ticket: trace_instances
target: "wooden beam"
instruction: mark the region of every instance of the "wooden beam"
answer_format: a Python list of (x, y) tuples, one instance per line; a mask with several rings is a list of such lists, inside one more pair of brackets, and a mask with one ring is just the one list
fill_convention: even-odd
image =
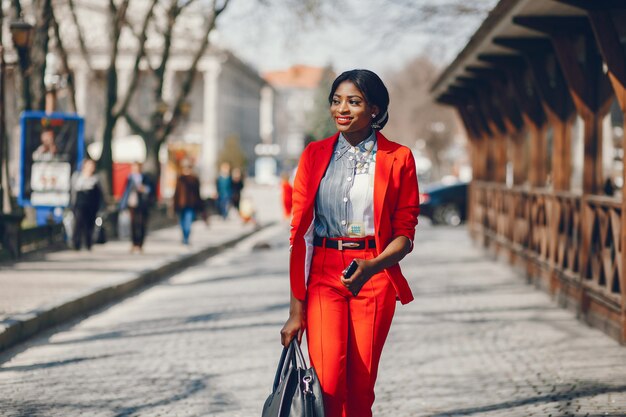
[(572, 116), (574, 109), (574, 104), (571, 97), (562, 71), (558, 64), (553, 45), (549, 39), (541, 38), (512, 38), (501, 37), (494, 39), (494, 43), (517, 50), (523, 54), (531, 70), (544, 105), (547, 112), (551, 112), (563, 121), (568, 120)]
[(483, 132), (483, 136), (492, 136), (493, 133), (487, 121), (488, 119), (484, 113), (475, 91), (464, 87), (452, 85), (447, 90), (452, 94), (462, 99), (467, 105), (468, 111), (473, 119), (475, 119), (479, 129)]
[(515, 89), (512, 85), (511, 81), (506, 77), (506, 72), (500, 69), (485, 67), (474, 67), (470, 66), (465, 69), (489, 85), (493, 96), (492, 101), (497, 102), (501, 111), (508, 132), (511, 136), (523, 128), (523, 120), (519, 102)]
[(548, 35), (554, 47), (553, 50), (559, 61), (561, 69), (568, 83), (574, 101), (579, 111), (579, 106), (588, 107), (582, 111), (597, 112), (606, 102), (608, 96), (612, 94), (608, 79), (602, 70), (602, 60), (595, 42), (589, 20), (586, 16), (574, 17), (552, 16), (516, 16), (513, 20), (516, 24), (542, 32)]
[(473, 169), (477, 179), (489, 180), (492, 176), (491, 171), (493, 165), (492, 158), (489, 148), (492, 138), (492, 133), (489, 129), (484, 116), (477, 102), (477, 98), (475, 94), (472, 90), (467, 90), (459, 87), (449, 88), (449, 93), (439, 99), (449, 102), (458, 109), (463, 121), (474, 135), (476, 144), (472, 146), (473, 152)]
[(475, 121), (470, 117), (468, 112), (465, 109), (465, 103), (457, 97), (445, 94), (437, 98), (437, 102), (442, 104), (451, 106), (455, 108), (459, 113), (460, 118), (464, 125), (468, 136), (472, 140), (477, 139), (481, 137), (482, 133), (475, 123)]
[(540, 126), (535, 124), (531, 121), (529, 121), (530, 144), (529, 165), (529, 182), (532, 188), (545, 187), (547, 176), (547, 140), (546, 133), (547, 127), (545, 124)]
[(617, 25), (624, 25), (626, 22), (626, 10), (595, 10), (588, 13), (590, 22), (600, 51), (608, 68), (609, 74), (608, 74), (622, 111), (626, 113), (626, 97), (623, 93), (626, 86), (626, 41), (621, 38)]
[(494, 44), (508, 48), (527, 54), (531, 52), (546, 54), (552, 52), (552, 46), (549, 39), (542, 37), (497, 37), (492, 40)]
[(479, 59), (505, 71), (522, 109), (522, 116), (527, 127), (530, 144), (530, 152), (528, 156), (528, 181), (531, 186), (536, 188), (545, 186), (547, 177), (547, 149), (546, 126), (546, 115), (538, 91), (537, 82), (531, 74), (532, 70), (525, 59), (518, 55), (503, 55), (481, 54)]
[(621, 9), (625, 9), (626, 5), (623, 0), (555, 0), (561, 3), (566, 4), (586, 10), (598, 10)]
[(535, 125), (540, 127), (546, 122), (546, 118), (541, 101), (538, 95), (538, 90), (535, 81), (531, 75), (530, 70), (525, 59), (521, 56), (517, 55), (496, 55), (484, 54), (479, 56), (479, 59), (491, 65), (504, 71), (513, 88), (524, 117), (530, 119)]
[(589, 33), (577, 34), (559, 32), (552, 35), (556, 53), (562, 68), (575, 104), (585, 123), (584, 150), (583, 193), (596, 194), (601, 193), (603, 181), (602, 146), (603, 139), (602, 132), (602, 121), (610, 108), (610, 104), (613, 98), (613, 91), (609, 80), (603, 69), (603, 62), (594, 39)]
[(588, 21), (586, 16), (513, 16), (513, 22), (518, 25), (543, 33), (550, 35), (561, 32), (577, 33), (586, 30), (588, 27)]
[(480, 180), (486, 179), (486, 164), (487, 156), (485, 152), (485, 142), (489, 139), (473, 133), (469, 133), (473, 129), (471, 128), (472, 120), (464, 104), (459, 104), (456, 108), (459, 115), (465, 126), (468, 131), (468, 136), (470, 137), (470, 158), (472, 169), (472, 174), (475, 179)]
[(558, 118), (554, 118), (550, 123), (553, 129), (552, 154), (552, 182), (554, 191), (566, 191), (570, 189), (571, 181), (572, 166), (571, 162), (572, 158), (571, 151), (573, 118), (564, 121)]
[(528, 177), (527, 175), (528, 171), (526, 151), (526, 141), (527, 133), (525, 130), (521, 130), (510, 136), (512, 148), (512, 154), (511, 161), (513, 165), (513, 185), (517, 186), (522, 185), (525, 183)]
[(494, 92), (490, 84), (480, 79), (465, 77), (457, 77), (458, 82), (467, 84), (475, 89), (479, 104), (482, 108), (483, 113), (487, 119), (487, 122), (492, 133), (492, 138), (488, 143), (489, 148), (490, 162), (489, 168), (491, 179), (496, 182), (501, 183), (506, 183), (507, 149), (507, 136), (509, 132), (502, 111), (502, 103), (498, 96)]
[(493, 94), (491, 85), (483, 80), (475, 78), (460, 76), (462, 77), (457, 77), (457, 83), (470, 89), (474, 90), (479, 103), (487, 120), (490, 125), (490, 129), (492, 133), (507, 134), (507, 127), (501, 111), (501, 105), (498, 99)]

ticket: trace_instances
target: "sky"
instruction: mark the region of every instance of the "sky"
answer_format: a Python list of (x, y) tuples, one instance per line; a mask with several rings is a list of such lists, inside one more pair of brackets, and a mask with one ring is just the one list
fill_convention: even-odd
[(488, 12), (496, 4), (495, 0), (364, 0), (322, 1), (321, 18), (309, 14), (299, 17), (293, 8), (281, 7), (279, 3), (292, 3), (299, 0), (267, 0), (268, 6), (259, 5), (259, 0), (231, 0), (230, 4), (218, 22), (218, 31), (214, 38), (218, 44), (231, 50), (238, 56), (262, 72), (287, 68), (295, 64), (319, 66), (332, 65), (334, 70), (338, 72), (354, 68), (366, 68), (382, 73), (399, 70), (413, 58), (425, 54), (442, 67), (452, 61), (478, 27)]

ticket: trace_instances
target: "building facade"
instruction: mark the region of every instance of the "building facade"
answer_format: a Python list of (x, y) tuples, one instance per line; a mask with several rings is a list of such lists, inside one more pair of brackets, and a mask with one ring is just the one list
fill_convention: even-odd
[(304, 149), (307, 131), (310, 127), (308, 117), (314, 110), (316, 93), (326, 69), (322, 67), (314, 67), (302, 65), (296, 65), (284, 70), (263, 73), (263, 77), (276, 91), (276, 114), (275, 118), (276, 128), (276, 142), (280, 147), (279, 157), (287, 167), (294, 166), (297, 162), (301, 153)]

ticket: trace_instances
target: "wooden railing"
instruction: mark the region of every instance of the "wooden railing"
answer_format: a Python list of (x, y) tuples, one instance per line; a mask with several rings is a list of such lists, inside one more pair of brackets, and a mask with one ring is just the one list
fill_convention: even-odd
[(495, 241), (527, 259), (576, 282), (592, 295), (607, 300), (616, 309), (620, 309), (626, 292), (620, 279), (623, 275), (621, 237), (621, 204), (616, 199), (598, 196), (582, 196), (570, 193), (522, 188), (509, 188), (502, 184), (474, 181), (470, 193), (471, 214), (470, 226), (474, 235), (481, 235), (490, 241)]
[(620, 283), (620, 277), (622, 276), (621, 247), (621, 203), (609, 198), (596, 196), (584, 198), (582, 214), (583, 221), (582, 240), (582, 248), (580, 256), (581, 274), (585, 284), (620, 303), (623, 292)]

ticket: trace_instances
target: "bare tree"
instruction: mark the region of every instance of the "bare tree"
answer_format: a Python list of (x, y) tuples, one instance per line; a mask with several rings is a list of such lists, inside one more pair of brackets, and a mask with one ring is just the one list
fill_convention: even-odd
[(329, 136), (336, 132), (336, 128), (334, 122), (329, 113), (329, 106), (328, 95), (334, 79), (336, 75), (331, 66), (325, 67), (319, 84), (315, 91), (314, 104), (313, 109), (307, 118), (309, 122), (307, 129), (307, 136), (318, 140)]
[(441, 164), (442, 152), (449, 147), (458, 128), (458, 122), (453, 111), (437, 104), (432, 101), (429, 90), (440, 71), (431, 61), (428, 57), (422, 56), (414, 59), (402, 69), (386, 77), (390, 95), (390, 118), (385, 130), (389, 137), (413, 148), (418, 140), (423, 140), (426, 144), (426, 152), (437, 169)]
[[(194, 79), (197, 73), (197, 66), (209, 45), (209, 35), (215, 27), (216, 20), (229, 4), (229, 0), (212, 0), (205, 13), (202, 33), (195, 51), (192, 56), (191, 64), (183, 74), (180, 88), (176, 97), (168, 103), (164, 94), (164, 86), (167, 67), (171, 55), (175, 25), (183, 10), (193, 4), (194, 0), (183, 1), (177, 0), (171, 0), (166, 13), (167, 18), (163, 35), (163, 45), (157, 59), (158, 65), (150, 69), (154, 80), (153, 94), (155, 106), (147, 120), (140, 120), (128, 110), (129, 98), (123, 103), (119, 111), (124, 117), (134, 132), (142, 137), (146, 145), (147, 155), (145, 166), (146, 170), (158, 176), (160, 167), (158, 161), (158, 155), (160, 148), (178, 124), (183, 114), (186, 100), (192, 88)], [(138, 79), (140, 63), (137, 59), (130, 87), (134, 89)], [(145, 44), (145, 38), (139, 40), (141, 44)]]

